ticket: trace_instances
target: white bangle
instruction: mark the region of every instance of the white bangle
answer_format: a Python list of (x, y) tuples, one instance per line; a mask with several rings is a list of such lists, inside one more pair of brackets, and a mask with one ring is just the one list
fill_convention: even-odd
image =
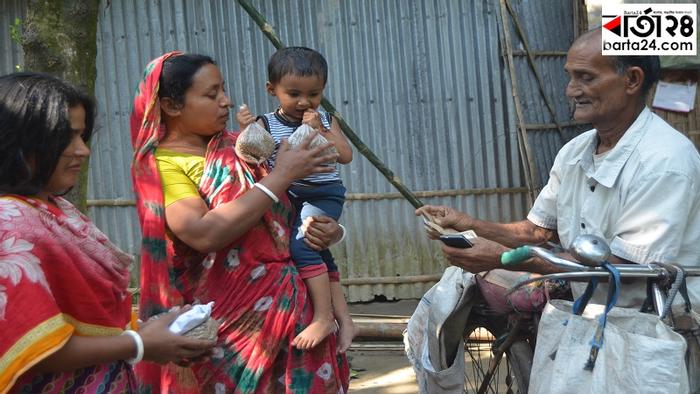
[(252, 186), (256, 187), (266, 194), (269, 198), (273, 200), (274, 203), (279, 203), (279, 198), (268, 188), (264, 185), (260, 183), (256, 183)]
[(144, 355), (144, 347), (142, 339), (140, 335), (136, 331), (130, 330), (125, 330), (121, 335), (126, 335), (132, 337), (136, 345), (137, 353), (135, 357), (130, 359), (125, 360), (128, 364), (132, 365), (136, 364), (142, 360)]
[(341, 224), (338, 223), (338, 225), (343, 231), (342, 235), (340, 240), (333, 244), (339, 244), (344, 241), (344, 240), (346, 236), (347, 231), (345, 227)]

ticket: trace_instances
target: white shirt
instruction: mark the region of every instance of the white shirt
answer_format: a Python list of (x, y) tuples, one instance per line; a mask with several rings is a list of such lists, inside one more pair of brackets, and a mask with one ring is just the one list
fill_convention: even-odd
[[(562, 246), (566, 249), (578, 234), (595, 234), (607, 240), (614, 255), (638, 263), (662, 262), (693, 266), (700, 265), (700, 155), (690, 141), (646, 107), (615, 146), (598, 165), (594, 167), (594, 155), (597, 144), (597, 133), (595, 129), (587, 131), (566, 144), (556, 156), (548, 183), (539, 195), (527, 219), (541, 227), (557, 230)], [(645, 294), (641, 289), (631, 290), (629, 285), (623, 285), (619, 306), (639, 306)], [(700, 307), (700, 278), (687, 280), (692, 303)], [(598, 304), (604, 295), (602, 291), (598, 291), (594, 299)]]

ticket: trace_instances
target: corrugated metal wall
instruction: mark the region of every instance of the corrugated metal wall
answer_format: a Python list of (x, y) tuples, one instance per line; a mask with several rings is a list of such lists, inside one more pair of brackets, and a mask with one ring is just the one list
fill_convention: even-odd
[[(509, 95), (499, 51), (498, 9), (493, 2), (429, 1), (395, 2), (391, 1), (339, 2), (337, 18), (345, 23), (335, 23), (326, 30), (320, 47), (330, 45), (326, 51), (331, 59), (349, 59), (340, 63), (329, 89), (330, 99), (337, 103), (361, 136), (412, 190), (433, 190), (522, 187)], [(439, 273), (443, 264), (437, 247), (425, 241), (420, 221), (412, 214), (413, 208), (403, 200), (349, 201), (345, 216), (354, 239), (337, 253), (349, 262), (343, 276), (353, 278), (392, 277)], [(513, 219), (522, 215), (524, 208), (523, 195), (493, 195), (424, 198), (425, 203), (450, 205), (492, 219)], [(344, 175), (351, 193), (386, 193), (394, 190), (366, 161), (360, 159), (350, 165)], [(350, 300), (366, 300), (377, 294), (398, 298), (415, 297), (427, 289), (426, 282), (407, 285), (359, 285), (348, 288)]]
[[(266, 16), (286, 45), (303, 45), (319, 49), (329, 61), (330, 73), (326, 94), (358, 134), (412, 191), (452, 191), (423, 199), (424, 203), (449, 205), (490, 220), (521, 220), (527, 209), (518, 148), (510, 80), (503, 58), (499, 32), (501, 24), (499, 1), (308, 0), (290, 1), (265, 0), (252, 2)], [(173, 49), (210, 54), (218, 61), (227, 80), (229, 92), (236, 105), (246, 101), (255, 112), (271, 111), (276, 105), (264, 92), (266, 59), (274, 52), (272, 46), (234, 0), (193, 1), (175, 0), (112, 0), (102, 4), (98, 28), (97, 81), (96, 95), (99, 102), (99, 131), (93, 142), (88, 198), (92, 200), (132, 200), (129, 169), (131, 154), (127, 127), (132, 95), (147, 60)], [(380, 294), (390, 298), (419, 298), (431, 284), (416, 276), (440, 273), (444, 265), (437, 246), (426, 239), (410, 204), (395, 196), (393, 188), (367, 160), (357, 153), (353, 162), (341, 170), (350, 194), (342, 220), (350, 231), (346, 242), (334, 249), (340, 263), (342, 277), (349, 278), (348, 300), (365, 302)], [(550, 48), (553, 37), (557, 50), (566, 50), (573, 34), (566, 21), (572, 5), (560, 0), (514, 1), (526, 24), (532, 48)], [(120, 247), (138, 254), (139, 234), (134, 208), (130, 206), (92, 206), (91, 217)], [(566, 104), (561, 100), (565, 78), (560, 57), (542, 61), (559, 115), (566, 116)], [(543, 138), (535, 138), (535, 151), (556, 152), (561, 142), (551, 140), (552, 132), (543, 132)], [(537, 95), (518, 57), (518, 80), (521, 92)], [(527, 98), (529, 119), (535, 122), (544, 110), (535, 97)], [(14, 9), (2, 3), (3, 21)], [(17, 46), (0, 40), (4, 53)], [(480, 193), (483, 189), (505, 189), (500, 193)], [(12, 71), (1, 62), (2, 72)]]
[[(575, 34), (574, 9), (572, 2), (533, 0), (510, 1), (523, 31), (538, 70), (545, 93), (554, 109), (555, 117), (550, 114), (540, 91), (540, 84), (532, 71), (524, 52), (525, 47), (517, 31), (517, 27), (511, 18), (508, 28), (510, 32), (515, 54), (514, 59), (516, 71), (519, 97), (522, 104), (524, 121), (528, 130), (528, 141), (533, 153), (536, 169), (534, 187), (539, 191), (546, 183), (556, 154), (564, 144), (584, 130), (590, 129), (590, 126), (572, 125), (572, 113), (565, 95), (565, 87), (569, 80), (564, 70), (566, 54)], [(554, 125), (554, 118), (562, 125), (563, 135)]]
[(24, 19), (25, 9), (24, 1), (20, 0), (1, 0), (0, 5), (0, 49), (2, 56), (0, 56), (0, 73), (3, 74), (18, 71), (17, 67), (23, 63), (23, 54), (16, 37), (12, 37), (16, 20), (19, 19), (20, 23)]

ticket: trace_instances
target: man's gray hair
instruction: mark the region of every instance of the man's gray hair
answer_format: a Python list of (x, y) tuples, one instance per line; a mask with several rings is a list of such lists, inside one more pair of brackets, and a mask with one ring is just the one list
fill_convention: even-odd
[[(649, 91), (658, 80), (660, 75), (660, 61), (659, 56), (606, 56), (610, 61), (620, 75), (624, 74), (627, 69), (631, 67), (638, 67), (644, 72), (644, 78), (641, 89), (642, 95), (646, 96)], [(596, 27), (584, 33), (575, 40), (573, 45), (582, 43), (590, 39), (597, 38), (602, 35), (602, 27)]]
[(611, 59), (619, 74), (622, 75), (629, 67), (638, 67), (644, 72), (644, 79), (642, 84), (641, 91), (644, 96), (648, 93), (652, 86), (658, 81), (660, 74), (660, 60), (658, 56), (611, 56)]

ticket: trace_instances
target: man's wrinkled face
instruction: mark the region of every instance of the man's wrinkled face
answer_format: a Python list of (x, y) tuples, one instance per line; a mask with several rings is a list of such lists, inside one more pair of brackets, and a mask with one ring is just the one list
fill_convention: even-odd
[(593, 124), (596, 128), (613, 124), (623, 108), (633, 104), (632, 98), (627, 94), (626, 75), (618, 73), (611, 58), (602, 56), (600, 41), (594, 37), (579, 43), (575, 43), (568, 52), (565, 70), (571, 79), (566, 88), (566, 96), (571, 99), (574, 107), (574, 119)]

